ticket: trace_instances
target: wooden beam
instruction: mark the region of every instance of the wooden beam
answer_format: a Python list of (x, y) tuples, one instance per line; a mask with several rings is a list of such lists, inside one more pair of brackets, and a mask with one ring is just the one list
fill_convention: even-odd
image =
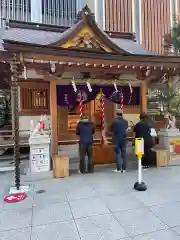
[(148, 92), (147, 81), (145, 80), (141, 82), (140, 89), (140, 99), (141, 97), (140, 105), (140, 109), (141, 113), (147, 113), (148, 109), (148, 98), (147, 100), (148, 96)]
[(57, 101), (56, 94), (57, 96), (56, 89), (56, 84), (57, 86), (56, 80), (51, 80), (50, 83), (50, 108), (51, 126), (51, 155), (52, 157), (57, 154), (58, 154), (58, 146), (57, 129)]
[(65, 56), (61, 55), (56, 55), (60, 53), (58, 51), (56, 52), (49, 53), (45, 54), (41, 53), (43, 55), (38, 55), (38, 52), (34, 53), (32, 56), (29, 52), (29, 54), (25, 60), (25, 63), (28, 59), (32, 59), (35, 61), (40, 61), (38, 62), (45, 61), (50, 61), (55, 62), (53, 61), (62, 62), (72, 62), (87, 63), (91, 65), (95, 64), (100, 65), (98, 64), (109, 65), (125, 65), (129, 66), (132, 65), (136, 67), (140, 66), (145, 67), (155, 67), (174, 68), (179, 68), (179, 61), (177, 57), (170, 57), (166, 58), (165, 56), (155, 56), (151, 57), (143, 56), (118, 56), (120, 55), (114, 56), (115, 55), (99, 56), (101, 55), (97, 54), (94, 56), (92, 56), (87, 53), (81, 52), (75, 56), (71, 56), (71, 54), (70, 53)]
[[(96, 84), (101, 85), (105, 84), (108, 85), (113, 85), (114, 81), (114, 79), (112, 78), (105, 79), (95, 78), (90, 79), (74, 79), (76, 85), (86, 84), (87, 80), (89, 80), (90, 84), (92, 85)], [(64, 79), (51, 75), (49, 75), (49, 79), (50, 79), (54, 78), (57, 82), (57, 85), (67, 85), (72, 84), (72, 79), (68, 78), (64, 78)], [(117, 79), (116, 82), (117, 85), (124, 86), (128, 86), (129, 84), (129, 80), (119, 79)], [(138, 86), (141, 82), (141, 80), (132, 80), (131, 82), (133, 87)]]
[[(99, 52), (95, 52), (79, 51), (71, 49), (65, 49), (57, 47), (52, 48), (48, 46), (38, 45), (34, 44), (34, 45), (22, 43), (14, 42), (15, 41), (6, 40), (3, 45), (6, 50), (14, 50), (22, 52), (24, 56), (33, 56), (35, 60), (35, 54), (39, 54), (48, 56), (48, 60), (55, 61), (53, 60), (58, 59), (61, 61), (73, 61), (74, 57), (75, 58), (77, 62), (77, 58), (81, 59), (78, 61), (84, 61), (88, 58), (92, 60), (93, 64), (96, 64), (95, 60), (106, 59), (103, 63), (102, 61), (101, 64), (112, 64), (116, 64), (117, 61), (119, 65), (121, 61), (128, 61), (135, 62), (137, 65), (138, 61), (140, 63), (138, 65), (150, 63), (149, 66), (152, 64), (155, 66), (161, 66), (161, 65), (165, 66), (170, 67), (170, 66), (175, 67), (179, 65), (179, 61), (178, 57), (174, 56), (148, 55), (150, 56), (144, 55), (130, 55), (126, 56), (122, 55), (107, 54)], [(53, 59), (49, 59), (50, 55)], [(40, 59), (42, 59), (42, 56), (40, 56), (39, 55)], [(109, 60), (113, 61), (110, 63)], [(99, 61), (96, 63), (99, 64)], [(36, 60), (37, 58), (38, 56), (36, 56)]]

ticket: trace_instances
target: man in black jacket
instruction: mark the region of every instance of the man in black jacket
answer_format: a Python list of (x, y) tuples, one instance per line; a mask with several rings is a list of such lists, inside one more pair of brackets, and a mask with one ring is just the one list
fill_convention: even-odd
[(88, 172), (93, 172), (92, 157), (92, 148), (93, 140), (94, 128), (93, 124), (87, 117), (83, 117), (78, 123), (76, 129), (76, 135), (80, 136), (79, 137), (79, 146), (80, 164), (80, 171), (81, 173), (85, 173), (86, 169), (85, 160), (86, 154), (88, 157)]
[(136, 124), (134, 128), (135, 136), (137, 138), (143, 138), (144, 140), (144, 154), (142, 158), (142, 167), (144, 168), (148, 168), (151, 164), (152, 160), (153, 162), (153, 157), (151, 149), (153, 146), (153, 140), (151, 134), (151, 130), (148, 122), (147, 115), (146, 113), (142, 113), (140, 116), (140, 121)]

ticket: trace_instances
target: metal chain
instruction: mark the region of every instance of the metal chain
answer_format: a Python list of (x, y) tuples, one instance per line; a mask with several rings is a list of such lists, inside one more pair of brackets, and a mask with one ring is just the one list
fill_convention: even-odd
[(12, 74), (11, 79), (11, 91), (12, 117), (12, 121), (13, 139), (14, 154), (15, 172), (15, 185), (17, 189), (18, 191), (20, 187), (20, 148), (19, 143), (20, 139), (19, 138), (19, 117), (17, 113), (19, 112), (18, 90), (18, 67), (17, 54), (15, 53), (14, 52), (12, 56), (11, 69)]

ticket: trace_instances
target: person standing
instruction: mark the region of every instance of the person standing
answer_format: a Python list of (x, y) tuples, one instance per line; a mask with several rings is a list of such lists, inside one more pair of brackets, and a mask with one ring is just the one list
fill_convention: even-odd
[[(112, 170), (115, 172), (120, 172), (124, 173), (126, 170), (126, 146), (127, 144), (126, 133), (128, 126), (128, 121), (123, 118), (123, 116), (122, 111), (117, 111), (116, 115), (117, 115), (116, 119), (112, 121), (111, 128), (110, 126), (110, 131), (112, 134), (112, 144), (113, 142), (116, 158), (116, 170)], [(121, 158), (122, 156), (122, 160), (121, 162)]]
[(93, 122), (90, 121), (87, 117), (83, 117), (78, 123), (76, 129), (76, 135), (79, 136), (79, 147), (80, 165), (80, 171), (83, 175), (86, 171), (86, 166), (85, 159), (87, 154), (88, 160), (88, 172), (90, 172), (92, 173), (94, 169), (93, 170), (92, 157), (92, 149), (94, 130), (95, 132)]
[(147, 118), (147, 114), (143, 113), (141, 114), (140, 115), (140, 121), (135, 125), (134, 130), (135, 134), (135, 138), (143, 138), (144, 140), (144, 154), (142, 158), (142, 164), (143, 168), (149, 168), (151, 161), (152, 154), (151, 153), (151, 149), (153, 146), (153, 140), (151, 134), (151, 128), (148, 123)]

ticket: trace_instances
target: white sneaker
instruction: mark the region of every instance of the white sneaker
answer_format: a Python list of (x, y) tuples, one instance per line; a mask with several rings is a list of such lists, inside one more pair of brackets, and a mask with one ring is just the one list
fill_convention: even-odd
[(122, 173), (125, 173), (126, 171), (127, 170), (122, 170)]
[(121, 171), (116, 169), (114, 170), (113, 171), (113, 172), (120, 173)]

